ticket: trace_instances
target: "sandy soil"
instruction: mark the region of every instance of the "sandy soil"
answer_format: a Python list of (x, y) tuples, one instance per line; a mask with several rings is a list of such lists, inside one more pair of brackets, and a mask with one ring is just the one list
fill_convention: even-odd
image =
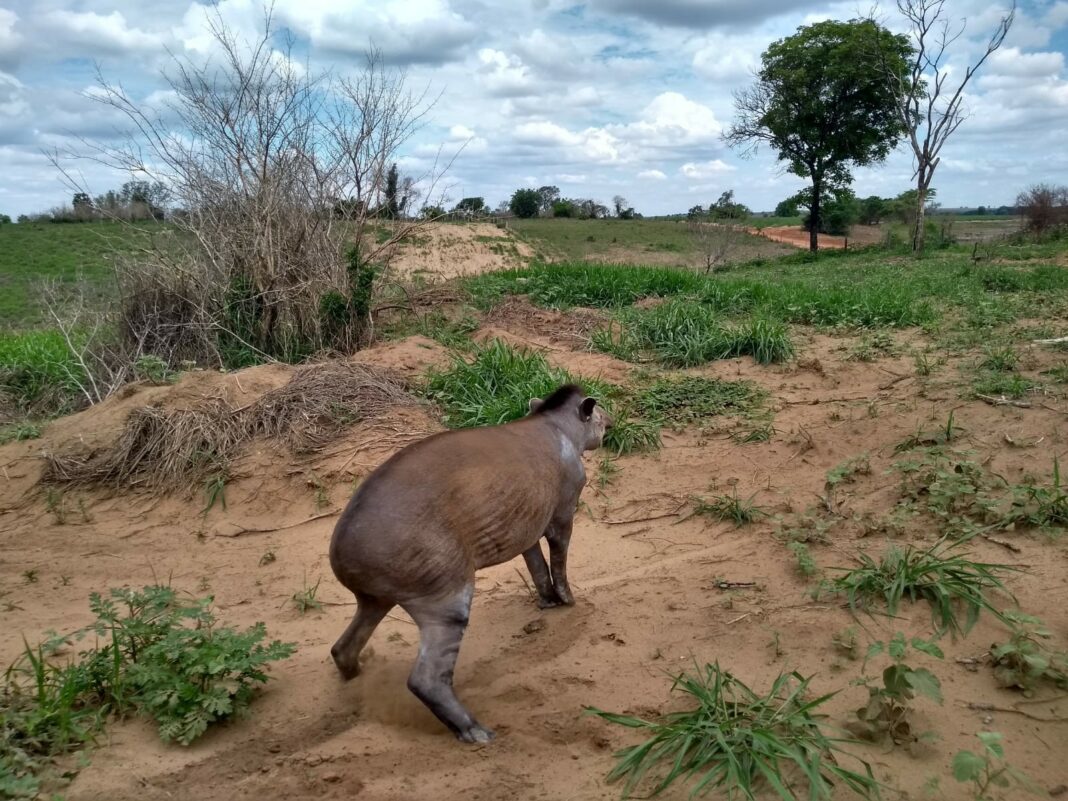
[[(730, 438), (735, 420), (665, 434), (661, 453), (619, 458), (620, 474), (602, 490), (594, 480), (601, 454), (589, 454), (588, 508), (577, 516), (569, 575), (578, 601), (574, 608), (539, 611), (529, 595), (518, 560), (482, 572), (456, 679), (457, 692), (499, 739), (485, 747), (460, 746), (404, 688), (417, 645), (417, 630), (399, 609), (380, 626), (366, 652), (364, 675), (344, 685), (330, 662), (329, 648), (354, 613), (352, 600), (331, 576), (325, 551), (336, 515), (358, 480), (402, 445), (440, 427), (432, 415), (420, 409), (399, 410), (372, 424), (354, 426), (327, 452), (298, 458), (272, 442), (257, 443), (238, 461), (226, 490), (228, 505), (204, 514), (200, 491), (172, 498), (68, 490), (61, 525), (38, 484), (41, 451), (109, 440), (131, 408), (151, 402), (175, 404), (220, 396), (245, 402), (288, 378), (289, 367), (260, 367), (231, 374), (191, 373), (173, 387), (134, 387), (124, 396), (49, 426), (42, 440), (0, 447), (0, 587), (4, 603), (0, 657), (6, 662), (50, 628), (71, 629), (89, 621), (88, 593), (123, 584), (142, 585), (167, 576), (181, 591), (215, 594), (220, 619), (235, 625), (265, 621), (271, 635), (299, 643), (296, 655), (278, 665), (250, 717), (217, 728), (190, 748), (163, 745), (147, 722), (115, 722), (65, 795), (70, 801), (288, 799), (614, 799), (620, 790), (603, 782), (616, 748), (636, 741), (632, 733), (583, 714), (585, 705), (648, 715), (673, 708), (668, 675), (714, 659), (760, 690), (783, 669), (812, 675), (815, 691), (841, 690), (829, 705), (836, 723), (867, 699), (863, 688), (849, 686), (862, 667), (836, 653), (830, 637), (855, 622), (836, 600), (812, 600), (768, 518), (743, 529), (677, 513), (689, 495), (736, 490), (776, 515), (798, 514), (817, 503), (827, 471), (850, 457), (870, 453), (872, 472), (842, 489), (831, 544), (810, 546), (821, 567), (846, 565), (859, 549), (881, 550), (886, 540), (863, 525), (868, 513), (888, 512), (896, 497), (893, 446), (918, 428), (937, 429), (951, 410), (975, 459), (1012, 481), (1029, 472), (1046, 475), (1056, 453), (1065, 463), (1064, 399), (1045, 398), (1028, 410), (960, 400), (953, 365), (921, 383), (906, 357), (869, 364), (845, 361), (840, 339), (808, 334), (800, 360), (790, 367), (764, 368), (741, 358), (691, 372), (757, 381), (771, 393), (777, 434), (770, 442), (741, 445)], [(1031, 701), (997, 687), (988, 667), (972, 673), (954, 660), (981, 655), (1002, 631), (985, 619), (966, 641), (944, 641), (946, 662), (923, 659), (942, 679), (946, 703), (917, 702), (916, 727), (939, 735), (934, 745), (856, 747), (889, 785), (918, 800), (929, 778), (940, 777), (939, 798), (970, 798), (951, 778), (949, 760), (981, 730), (1003, 731), (1011, 762), (1049, 789), (1068, 783), (1068, 700), (1045, 688)], [(1028, 568), (1010, 582), (1023, 608), (1045, 618), (1062, 649), (1068, 636), (1068, 541), (1011, 533), (1018, 554), (984, 541), (974, 547), (978, 557)], [(546, 336), (553, 322), (519, 303), (488, 321), (484, 335), (512, 336), (539, 347), (556, 363), (621, 381), (633, 368)], [(359, 358), (414, 375), (449, 358), (432, 340), (413, 338), (364, 351)], [(926, 606), (906, 607), (897, 621), (863, 618), (862, 639), (931, 630)], [(319, 580), (324, 610), (300, 616), (287, 602), (291, 594)], [(931, 542), (931, 531), (920, 525), (895, 537), (900, 541)], [(753, 582), (751, 588), (719, 589), (716, 581)], [(1055, 357), (1035, 352), (1036, 370)], [(685, 798), (682, 787), (662, 797)], [(269, 549), (277, 560), (259, 564)]]
[(419, 229), (412, 240), (401, 244), (391, 259), (390, 266), (399, 277), (433, 279), (451, 278), (524, 265), (534, 253), (530, 246), (503, 230), (490, 223), (466, 223), (462, 225), (435, 223)]

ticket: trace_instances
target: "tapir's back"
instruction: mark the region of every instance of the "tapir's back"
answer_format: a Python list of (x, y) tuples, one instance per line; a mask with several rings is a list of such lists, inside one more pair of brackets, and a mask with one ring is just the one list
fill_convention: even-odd
[(469, 580), (477, 568), (508, 560), (531, 546), (541, 535), (567, 495), (578, 494), (561, 456), (567, 446), (549, 422), (536, 418), (528, 418), (505, 425), (441, 433), (403, 449), (367, 477), (338, 521), (331, 545), (331, 563), (339, 579), (353, 591), (396, 600), (443, 592)]

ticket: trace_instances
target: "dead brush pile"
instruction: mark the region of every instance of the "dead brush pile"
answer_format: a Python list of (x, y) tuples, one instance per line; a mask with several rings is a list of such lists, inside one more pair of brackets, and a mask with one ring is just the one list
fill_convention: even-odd
[(388, 370), (350, 362), (338, 361), (300, 368), (286, 385), (269, 391), (252, 403), (238, 409), (217, 398), (192, 408), (166, 409), (156, 406), (141, 407), (130, 414), (119, 437), (111, 447), (88, 453), (46, 454), (47, 463), (42, 482), (107, 486), (117, 488), (145, 488), (160, 492), (176, 490), (210, 474), (224, 472), (243, 445), (257, 437), (282, 440), (294, 452), (310, 452), (325, 446), (345, 427), (355, 422), (375, 419), (400, 406), (416, 406), (421, 402), (408, 392), (405, 382)]

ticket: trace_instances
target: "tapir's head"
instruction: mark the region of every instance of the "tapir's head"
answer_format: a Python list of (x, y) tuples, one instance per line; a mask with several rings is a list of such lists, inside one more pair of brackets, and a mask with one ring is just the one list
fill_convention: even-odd
[(530, 415), (554, 415), (560, 421), (579, 447), (583, 450), (592, 450), (601, 446), (606, 431), (612, 427), (613, 421), (610, 415), (597, 403), (595, 398), (586, 395), (580, 386), (569, 384), (559, 388), (543, 399), (532, 398), (529, 402)]

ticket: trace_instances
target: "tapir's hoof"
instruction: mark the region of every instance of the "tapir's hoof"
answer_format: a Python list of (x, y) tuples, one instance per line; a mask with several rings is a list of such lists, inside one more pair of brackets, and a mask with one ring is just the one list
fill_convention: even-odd
[(360, 674), (360, 668), (358, 660), (350, 664), (340, 659), (335, 655), (332, 654), (335, 665), (343, 680), (348, 681), (356, 677)]
[(495, 738), (494, 732), (477, 724), (475, 724), (457, 734), (458, 739), (466, 743), (487, 743), (491, 741)]
[(560, 606), (562, 603), (558, 598), (554, 597), (552, 598), (539, 598), (538, 603), (538, 607), (541, 609), (546, 609)]

